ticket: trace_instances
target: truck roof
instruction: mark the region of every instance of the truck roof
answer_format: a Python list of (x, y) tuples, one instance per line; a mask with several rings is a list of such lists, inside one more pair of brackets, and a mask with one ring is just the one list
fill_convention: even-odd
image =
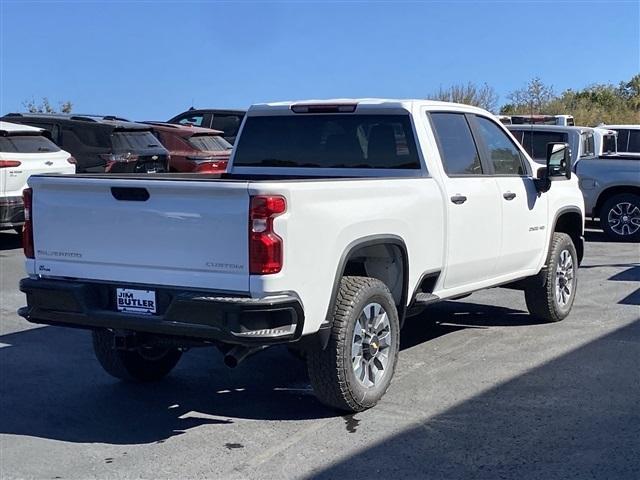
[(513, 125), (505, 125), (510, 130), (534, 130), (555, 131), (568, 132), (573, 131), (581, 133), (590, 130), (594, 130), (594, 127), (576, 126), (549, 125), (536, 124), (517, 124)]
[(490, 113), (480, 108), (464, 104), (422, 99), (397, 99), (375, 98), (336, 98), (334, 99), (314, 99), (294, 101), (288, 101), (254, 104), (249, 108), (248, 113), (270, 110), (289, 110), (295, 106), (338, 106), (355, 105), (357, 109), (370, 109), (374, 110), (389, 109), (403, 109), (408, 110), (413, 107), (420, 106), (435, 108), (449, 108), (453, 107), (480, 113)]

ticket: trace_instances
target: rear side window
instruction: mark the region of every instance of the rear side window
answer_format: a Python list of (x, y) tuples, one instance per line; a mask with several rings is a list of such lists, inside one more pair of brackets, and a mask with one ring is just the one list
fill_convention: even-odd
[(640, 152), (640, 130), (629, 130), (629, 138), (627, 151), (630, 152)]
[(605, 154), (617, 153), (616, 136), (617, 135), (604, 135), (603, 137), (603, 141), (602, 152)]
[(489, 157), (494, 169), (494, 174), (499, 175), (524, 175), (525, 171), (523, 166), (521, 152), (505, 132), (493, 122), (487, 118), (476, 116), (480, 134), (488, 151)]
[(124, 132), (115, 132), (112, 136), (112, 142), (114, 151), (128, 151), (143, 150), (160, 147), (160, 141), (149, 131), (128, 131)]
[(248, 117), (238, 142), (234, 162), (235, 166), (255, 167), (259, 166), (309, 168), (371, 168), (394, 169), (421, 169), (409, 115), (388, 115), (328, 114), (304, 115), (262, 116)]
[(202, 151), (222, 151), (231, 149), (232, 145), (223, 138), (224, 137), (213, 135), (195, 135), (188, 138), (189, 143), (196, 149)]
[[(545, 162), (546, 160), (547, 144), (553, 142), (568, 142), (568, 134), (561, 132), (532, 131), (524, 130), (522, 133), (522, 138), (521, 143), (524, 148), (534, 160)], [(516, 135), (518, 139), (520, 138)]]
[(17, 153), (43, 153), (60, 151), (59, 147), (47, 138), (41, 135), (9, 135), (9, 136), (0, 136), (0, 152)]
[(177, 121), (177, 123), (185, 125), (203, 126), (204, 120), (204, 115), (202, 114), (195, 114), (191, 115), (188, 115), (184, 116)]
[(628, 150), (629, 134), (630, 131), (625, 129), (620, 129), (616, 131), (618, 132), (617, 140), (617, 151), (620, 152), (627, 152)]
[(220, 130), (224, 132), (225, 136), (230, 137), (234, 137), (236, 136), (242, 121), (243, 117), (242, 115), (228, 114), (229, 115), (221, 114), (214, 114), (212, 128), (216, 130)]
[(479, 175), (483, 173), (479, 155), (471, 133), (470, 127), (464, 114), (450, 113), (432, 113), (431, 117), (440, 148), (440, 153), (446, 173), (449, 175)]

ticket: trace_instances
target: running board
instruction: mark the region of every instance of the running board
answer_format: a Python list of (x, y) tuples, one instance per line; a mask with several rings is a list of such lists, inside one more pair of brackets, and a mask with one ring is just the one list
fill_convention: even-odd
[(418, 304), (425, 305), (433, 303), (440, 301), (440, 297), (436, 295), (429, 293), (418, 293), (415, 298), (415, 302), (413, 303)]

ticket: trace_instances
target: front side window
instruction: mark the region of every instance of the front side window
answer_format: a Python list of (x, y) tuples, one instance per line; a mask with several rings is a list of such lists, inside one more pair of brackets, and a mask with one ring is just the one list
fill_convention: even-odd
[(484, 117), (476, 116), (480, 134), (487, 148), (490, 160), (493, 166), (495, 175), (524, 175), (525, 171), (523, 167), (522, 159), (520, 151), (504, 131), (492, 121)]
[(478, 152), (468, 123), (464, 114), (452, 113), (432, 113), (431, 118), (436, 136), (438, 140), (440, 151), (440, 155), (447, 175), (481, 175), (483, 172)]
[(234, 162), (234, 166), (254, 167), (339, 168), (421, 169), (409, 115), (321, 114), (297, 114), (278, 116), (248, 116), (238, 142)]
[(60, 148), (46, 137), (38, 134), (31, 134), (21, 135), (16, 135), (0, 136), (0, 152), (15, 153), (44, 153), (60, 151)]

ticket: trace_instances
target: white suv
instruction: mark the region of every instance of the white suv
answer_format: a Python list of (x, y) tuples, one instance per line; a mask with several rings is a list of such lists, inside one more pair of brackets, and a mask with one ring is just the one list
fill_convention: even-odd
[(21, 231), (24, 220), (22, 192), (27, 185), (27, 181), (30, 175), (48, 173), (75, 174), (75, 161), (68, 152), (62, 150), (47, 138), (43, 129), (0, 121), (0, 230), (13, 229)]

